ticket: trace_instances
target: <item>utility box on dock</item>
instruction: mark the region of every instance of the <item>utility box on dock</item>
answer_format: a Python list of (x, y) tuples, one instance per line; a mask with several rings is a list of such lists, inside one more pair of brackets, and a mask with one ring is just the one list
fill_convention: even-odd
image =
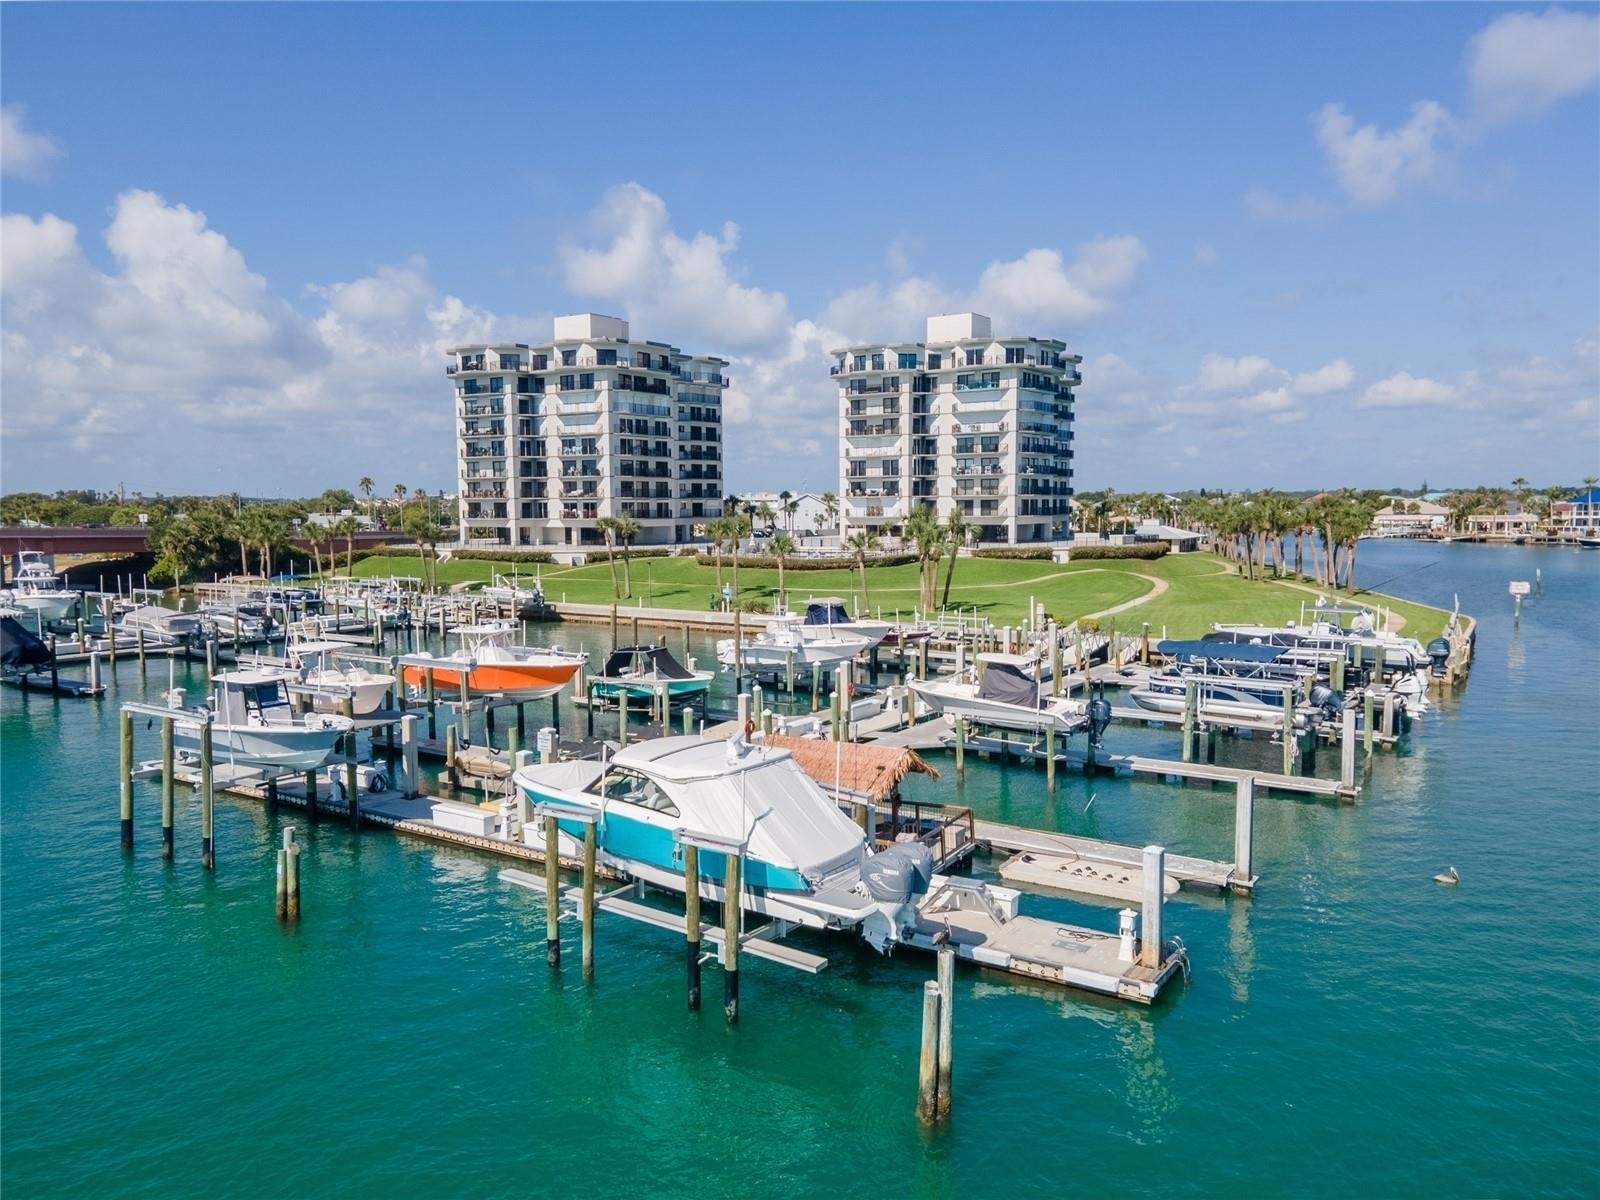
[(432, 820), (439, 828), (468, 835), (483, 837), (494, 837), (498, 816), (495, 811), (487, 810), (471, 805), (450, 801), (437, 801), (431, 806)]

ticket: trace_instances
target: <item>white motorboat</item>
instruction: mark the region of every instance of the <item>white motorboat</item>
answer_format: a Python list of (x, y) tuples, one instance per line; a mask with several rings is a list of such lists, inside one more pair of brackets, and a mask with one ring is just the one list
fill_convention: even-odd
[(761, 634), (736, 643), (732, 638), (717, 641), (717, 658), (723, 667), (735, 667), (737, 646), (739, 660), (745, 669), (774, 670), (789, 666), (806, 667), (816, 664), (827, 666), (848, 660), (877, 644), (878, 639), (829, 627), (814, 627), (808, 637), (802, 614), (787, 613), (773, 616)]
[(287, 660), (299, 672), (302, 683), (316, 689), (312, 706), (319, 711), (340, 712), (345, 699), (350, 699), (355, 716), (369, 716), (382, 708), (386, 696), (397, 685), (392, 676), (375, 672), (348, 657), (353, 649), (346, 643), (327, 641), (298, 641), (286, 645)]
[(1152, 712), (1183, 714), (1190, 683), (1195, 687), (1198, 708), (1202, 715), (1258, 720), (1282, 718), (1286, 695), (1293, 699), (1296, 726), (1302, 726), (1312, 715), (1299, 701), (1308, 695), (1311, 707), (1332, 718), (1343, 708), (1344, 696), (1316, 680), (1316, 668), (1290, 660), (1286, 647), (1262, 644), (1170, 640), (1157, 643), (1156, 652), (1172, 660), (1169, 665), (1148, 675), (1144, 685), (1129, 694), (1135, 704)]
[[(686, 892), (682, 850), (685, 839), (699, 845), (699, 892), (704, 899), (726, 899), (725, 848), (740, 857), (739, 907), (799, 925), (823, 929), (855, 929), (881, 952), (916, 930), (916, 897), (925, 893), (932, 876), (932, 854), (922, 844), (908, 843), (874, 854), (865, 835), (797, 764), (788, 751), (749, 744), (738, 736), (726, 742), (672, 736), (626, 747), (606, 762), (578, 761), (523, 767), (512, 776), (519, 791), (536, 808), (556, 817), (563, 842), (582, 843), (586, 823), (595, 823), (601, 864), (667, 891)], [(537, 822), (525, 828), (525, 836), (543, 844)]]
[(17, 568), (12, 587), (5, 597), (6, 604), (23, 612), (23, 624), (43, 622), (47, 624), (67, 619), (81, 598), (81, 593), (65, 587), (51, 569), (45, 555), (36, 551), (20, 551), (18, 557)]
[[(340, 738), (351, 730), (353, 722), (341, 716), (320, 713), (296, 714), (290, 706), (284, 670), (257, 670), (228, 671), (215, 676), (211, 707), (193, 710), (193, 719), (174, 720), (174, 741), (190, 753), (198, 753), (204, 717), (210, 716), (214, 760), (286, 771), (316, 770), (330, 758)], [(184, 698), (182, 688), (168, 691), (168, 707), (182, 709)]]
[(1038, 665), (1037, 659), (996, 653), (978, 654), (974, 667), (963, 677), (944, 680), (908, 680), (908, 685), (932, 711), (993, 727), (1038, 733), (1053, 727), (1058, 735), (1069, 735), (1090, 725), (1089, 705), (1085, 701), (1050, 695), (1042, 690), (1034, 672)]
[(460, 690), (464, 676), (470, 695), (499, 694), (522, 701), (552, 696), (568, 683), (588, 659), (584, 652), (570, 652), (558, 647), (532, 647), (516, 645), (511, 639), (515, 626), (509, 621), (458, 627), (454, 632), (463, 644), (447, 656), (418, 653), (404, 658), (404, 683), (421, 688), (432, 675), (436, 687)]
[(147, 643), (163, 646), (182, 645), (195, 639), (205, 629), (201, 618), (195, 614), (176, 611), (156, 605), (141, 605), (124, 612), (116, 626), (116, 632), (133, 636), (143, 631)]
[(482, 588), (479, 594), (489, 602), (503, 608), (511, 608), (519, 618), (541, 614), (548, 604), (540, 582), (536, 579), (529, 584), (522, 584), (517, 577), (495, 574), (491, 584)]

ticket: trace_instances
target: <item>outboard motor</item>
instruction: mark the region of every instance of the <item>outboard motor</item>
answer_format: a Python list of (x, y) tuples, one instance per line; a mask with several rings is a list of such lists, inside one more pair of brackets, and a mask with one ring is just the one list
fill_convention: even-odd
[(1426, 649), (1430, 662), (1432, 676), (1440, 678), (1444, 677), (1451, 650), (1449, 640), (1443, 637), (1438, 637), (1429, 642)]
[(1103, 684), (1097, 686), (1094, 696), (1088, 705), (1089, 729), (1089, 738), (1091, 747), (1096, 750), (1103, 749), (1103, 735), (1112, 718), (1112, 707), (1105, 697)]
[(862, 884), (879, 911), (862, 923), (862, 935), (881, 953), (888, 953), (893, 943), (902, 939), (902, 932), (915, 925), (915, 898), (927, 893), (933, 873), (933, 856), (930, 848), (920, 843), (901, 843), (869, 856), (863, 864), (861, 874)]
[(1326, 685), (1316, 684), (1310, 691), (1309, 698), (1310, 704), (1319, 710), (1324, 719), (1331, 721), (1337, 720), (1344, 707), (1344, 698), (1341, 693)]

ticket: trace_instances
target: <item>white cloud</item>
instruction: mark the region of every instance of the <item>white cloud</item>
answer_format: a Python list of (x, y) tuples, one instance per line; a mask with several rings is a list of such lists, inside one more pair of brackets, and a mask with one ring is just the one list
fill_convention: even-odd
[(718, 237), (701, 231), (686, 239), (675, 231), (663, 199), (635, 182), (609, 188), (589, 220), (593, 234), (602, 241), (597, 247), (566, 241), (559, 248), (566, 286), (573, 294), (620, 303), (628, 317), (648, 325), (661, 336), (701, 342), (728, 349), (778, 343), (792, 324), (785, 295), (742, 285), (733, 278), (728, 259), (738, 246), (740, 227), (727, 221)]
[(1215, 265), (1218, 261), (1218, 255), (1216, 249), (1209, 242), (1198, 242), (1194, 248), (1194, 259), (1197, 265), (1206, 266)]
[(1247, 213), (1252, 219), (1267, 223), (1306, 223), (1311, 224), (1323, 222), (1333, 215), (1333, 206), (1324, 200), (1307, 195), (1288, 200), (1262, 188), (1251, 188), (1245, 195), (1245, 205)]
[(1369, 386), (1356, 404), (1359, 408), (1457, 407), (1461, 405), (1461, 393), (1456, 386), (1425, 377), (1415, 377), (1406, 372), (1399, 372)]
[(885, 263), (891, 274), (897, 276), (907, 275), (911, 272), (914, 259), (926, 249), (921, 239), (908, 235), (902, 235), (895, 238), (885, 252)]
[(1266, 378), (1282, 377), (1284, 373), (1267, 359), (1259, 356), (1243, 356), (1235, 359), (1209, 352), (1201, 360), (1199, 371), (1199, 386), (1206, 391), (1235, 391), (1245, 389)]
[(1452, 133), (1455, 124), (1449, 113), (1435, 101), (1427, 100), (1413, 104), (1410, 119), (1402, 126), (1386, 133), (1372, 123), (1358, 128), (1341, 103), (1327, 104), (1313, 116), (1318, 138), (1341, 189), (1357, 207), (1374, 207), (1389, 202), (1405, 187), (1438, 179), (1446, 168), (1445, 151), (1435, 144)]
[(27, 113), (26, 105), (8, 104), (0, 107), (0, 174), (24, 178), (39, 178), (46, 174), (51, 164), (65, 153), (56, 141), (46, 135), (33, 132), (25, 128)]
[(1332, 361), (1314, 371), (1296, 375), (1293, 382), (1295, 392), (1304, 396), (1318, 396), (1341, 391), (1349, 387), (1354, 377), (1353, 369), (1348, 362), (1341, 358)]
[(1475, 113), (1485, 124), (1501, 124), (1534, 114), (1563, 99), (1581, 94), (1600, 82), (1600, 15), (1551, 7), (1543, 12), (1513, 11), (1497, 17), (1468, 43), (1467, 74)]

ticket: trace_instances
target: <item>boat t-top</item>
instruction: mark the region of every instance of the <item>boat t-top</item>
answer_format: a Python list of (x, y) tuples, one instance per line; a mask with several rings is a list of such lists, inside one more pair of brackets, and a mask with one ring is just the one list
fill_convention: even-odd
[[(323, 765), (331, 756), (340, 738), (351, 730), (353, 722), (341, 716), (319, 713), (298, 714), (292, 710), (286, 686), (288, 677), (283, 670), (262, 669), (221, 672), (213, 678), (214, 690), (210, 707), (190, 710), (194, 718), (174, 720), (174, 741), (187, 751), (198, 752), (204, 718), (209, 714), (214, 756), (217, 760), (284, 771), (311, 771)], [(186, 693), (179, 687), (167, 692), (168, 707), (182, 710)]]
[(391, 676), (373, 671), (349, 657), (353, 648), (345, 642), (301, 640), (288, 643), (285, 648), (288, 661), (300, 675), (301, 682), (316, 690), (313, 699), (314, 707), (322, 711), (339, 711), (345, 698), (351, 699), (355, 716), (367, 716), (380, 710), (386, 696), (395, 685)]
[(13, 586), (5, 597), (6, 604), (23, 612), (25, 622), (48, 624), (66, 619), (80, 599), (81, 594), (64, 586), (52, 570), (46, 557), (41, 551), (19, 551)]
[(808, 599), (801, 628), (801, 635), (807, 639), (831, 637), (835, 632), (846, 635), (869, 638), (868, 649), (881, 643), (895, 627), (892, 623), (868, 618), (852, 618), (849, 614), (844, 599), (836, 596)]

